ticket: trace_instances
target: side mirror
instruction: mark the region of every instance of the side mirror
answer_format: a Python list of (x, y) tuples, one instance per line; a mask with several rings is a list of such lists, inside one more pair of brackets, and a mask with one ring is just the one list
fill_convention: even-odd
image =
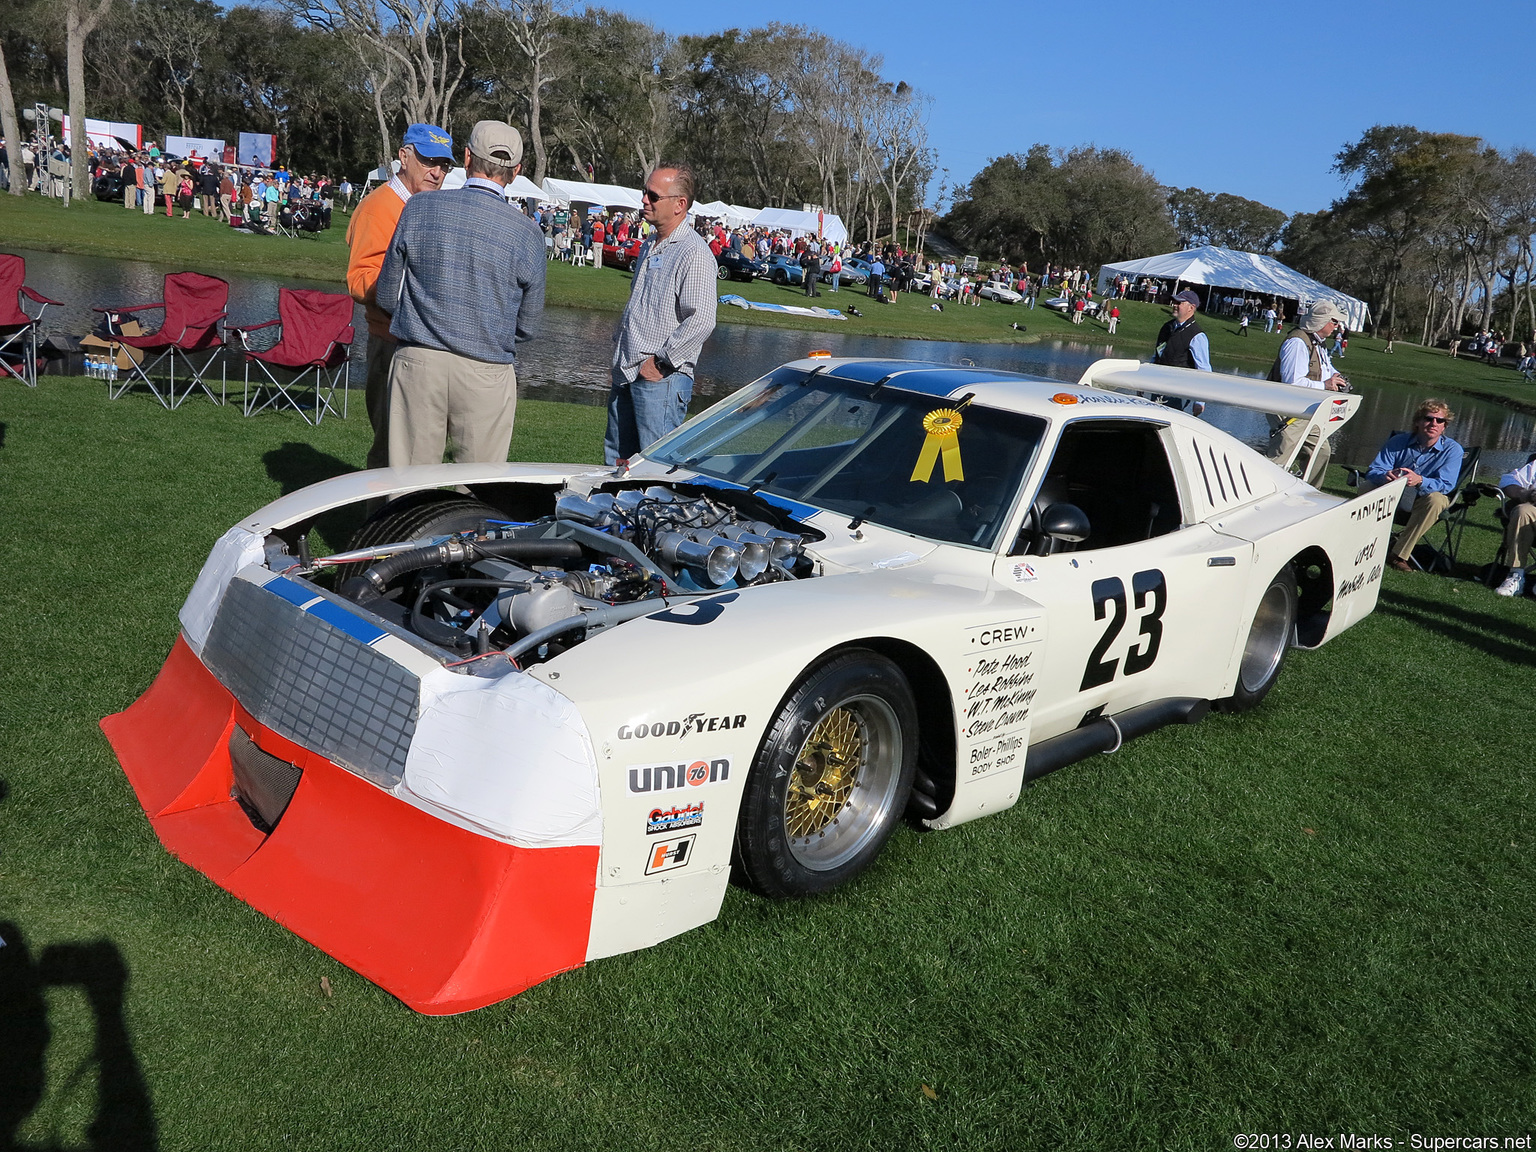
[(1064, 503), (1050, 505), (1043, 513), (1033, 508), (1010, 555), (1030, 554), (1042, 556), (1052, 554), (1057, 543), (1081, 543), (1091, 535), (1091, 526), (1085, 513), (1075, 505)]
[(1085, 513), (1074, 504), (1058, 503), (1047, 508), (1041, 518), (1040, 531), (1042, 535), (1056, 541), (1067, 543), (1081, 543), (1091, 535), (1091, 526)]

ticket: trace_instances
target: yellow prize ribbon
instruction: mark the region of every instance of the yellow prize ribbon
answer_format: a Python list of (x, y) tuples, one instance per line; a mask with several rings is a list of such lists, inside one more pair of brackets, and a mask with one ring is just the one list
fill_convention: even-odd
[(958, 443), (958, 433), (963, 423), (961, 415), (956, 409), (943, 408), (932, 411), (922, 419), (926, 437), (910, 478), (912, 482), (929, 482), (937, 461), (942, 457), (945, 481), (964, 480), (962, 464)]

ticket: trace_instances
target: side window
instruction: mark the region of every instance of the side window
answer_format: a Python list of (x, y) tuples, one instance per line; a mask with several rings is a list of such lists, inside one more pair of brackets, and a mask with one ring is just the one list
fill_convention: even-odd
[(1081, 551), (1113, 547), (1156, 537), (1177, 530), (1182, 522), (1177, 489), (1161, 435), (1162, 425), (1146, 421), (1088, 419), (1073, 422), (1064, 429), (1048, 471), (1034, 501), (1029, 524), (1037, 524), (1043, 512), (1054, 504), (1073, 504), (1086, 515), (1091, 531), (1086, 540), (1076, 544), (1056, 541), (1050, 551)]

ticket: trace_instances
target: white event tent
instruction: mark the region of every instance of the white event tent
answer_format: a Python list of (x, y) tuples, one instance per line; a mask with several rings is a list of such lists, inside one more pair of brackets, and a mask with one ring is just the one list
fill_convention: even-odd
[(1105, 265), (1098, 272), (1098, 291), (1102, 295), (1113, 277), (1123, 274), (1132, 277), (1145, 276), (1296, 300), (1302, 309), (1320, 300), (1330, 300), (1343, 312), (1351, 331), (1363, 331), (1369, 320), (1369, 307), (1365, 302), (1329, 287), (1290, 268), (1269, 256), (1203, 245), (1189, 250)]
[(820, 235), (831, 242), (841, 244), (848, 240), (847, 230), (840, 218), (834, 214), (772, 208), (764, 208), (750, 221), (754, 226), (775, 229), (787, 230), (796, 235), (805, 234)]
[(543, 196), (552, 202), (564, 205), (582, 203), (600, 206), (638, 209), (643, 205), (640, 190), (611, 185), (559, 180), (547, 177), (543, 183)]
[[(545, 203), (549, 198), (545, 191), (520, 174), (503, 190), (506, 199), (535, 200)], [(444, 178), (441, 188), (446, 191), (464, 186), (467, 178), (466, 170), (462, 167), (455, 167)], [(370, 180), (379, 179), (378, 172), (383, 170), (377, 170), (369, 175)]]

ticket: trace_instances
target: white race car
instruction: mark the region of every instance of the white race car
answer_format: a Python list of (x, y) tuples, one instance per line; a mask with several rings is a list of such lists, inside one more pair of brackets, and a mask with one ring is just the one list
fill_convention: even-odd
[[(813, 358), (785, 365), (726, 399), (618, 469), (530, 464), (437, 466), (347, 474), (282, 497), (232, 528), (215, 546), (181, 612), (182, 633), (152, 688), (103, 725), (159, 837), (183, 861), (421, 1011), (440, 1015), (485, 1006), (586, 961), (648, 946), (716, 918), (730, 877), (776, 898), (827, 891), (868, 867), (903, 817), (939, 830), (1010, 808), (1030, 780), (1156, 727), (1256, 705), (1274, 685), (1288, 646), (1318, 647), (1373, 610), (1401, 481), (1349, 502), (1320, 492), (1223, 432), (1136, 392), (1227, 402), (1302, 420), (1324, 437), (1354, 413), (1359, 397), (1125, 361), (1099, 361), (1076, 386), (973, 367)], [(385, 496), (400, 497), (363, 526), (348, 553), (311, 557), (306, 534), (321, 515)]]

